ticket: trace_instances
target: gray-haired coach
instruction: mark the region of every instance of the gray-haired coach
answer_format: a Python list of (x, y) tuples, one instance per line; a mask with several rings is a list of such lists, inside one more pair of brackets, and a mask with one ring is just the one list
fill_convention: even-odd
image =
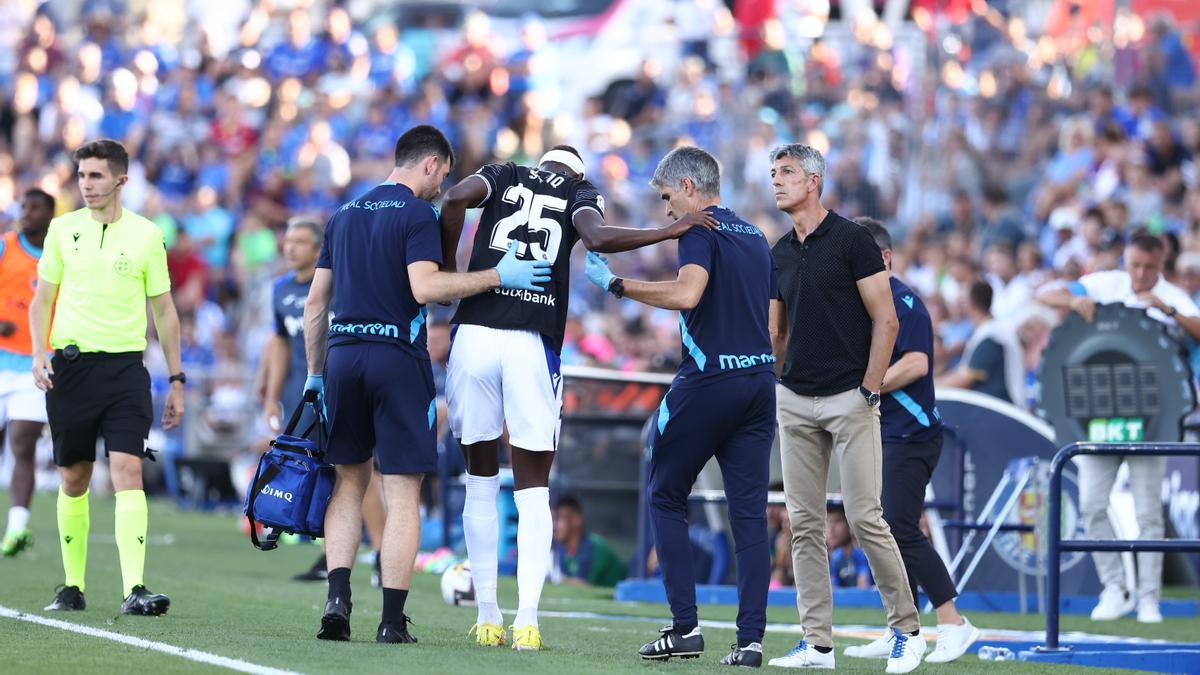
[(792, 531), (792, 550), (799, 615), (806, 635), (788, 655), (771, 660), (773, 666), (833, 668), (832, 601), (824, 528), (826, 512), (825, 488), (832, 451), (839, 463), (846, 518), (866, 555), (886, 608), (893, 641), (886, 672), (907, 673), (918, 666), (925, 647), (904, 564), (881, 509), (882, 463), (879, 394), (899, 328), (881, 252), (869, 231), (820, 205), (825, 166), (821, 153), (808, 146), (791, 144), (772, 151), (772, 184), (777, 207), (789, 216), (794, 226), (771, 249), (778, 270), (779, 298), (770, 302), (772, 349), (782, 367), (777, 406), (784, 485)]

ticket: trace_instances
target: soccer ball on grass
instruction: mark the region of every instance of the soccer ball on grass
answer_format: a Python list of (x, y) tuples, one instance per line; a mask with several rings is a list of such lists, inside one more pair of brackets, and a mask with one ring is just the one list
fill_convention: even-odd
[(441, 579), (441, 587), (442, 595), (446, 603), (455, 606), (474, 606), (476, 602), (475, 591), (468, 562), (464, 561), (446, 568)]

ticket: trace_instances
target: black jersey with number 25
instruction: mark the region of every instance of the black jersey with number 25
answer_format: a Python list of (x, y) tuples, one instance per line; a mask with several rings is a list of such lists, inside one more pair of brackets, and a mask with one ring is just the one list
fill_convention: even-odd
[(507, 163), (485, 165), (476, 173), (488, 184), (489, 194), (480, 205), (484, 209), (474, 241), (468, 270), (475, 271), (493, 268), (506, 253), (510, 241), (517, 241), (517, 254), (520, 259), (550, 260), (552, 278), (540, 294), (531, 291), (499, 289), (462, 299), (451, 323), (480, 325), (498, 329), (534, 330), (546, 337), (556, 352), (561, 350), (565, 328), (570, 279), (570, 253), (579, 236), (571, 220), (578, 210), (589, 208), (603, 214), (603, 200), (591, 182), (571, 178), (552, 172)]

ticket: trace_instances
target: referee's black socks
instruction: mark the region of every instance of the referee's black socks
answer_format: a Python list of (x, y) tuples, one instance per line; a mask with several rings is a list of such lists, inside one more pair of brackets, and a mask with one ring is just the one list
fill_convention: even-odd
[(328, 599), (341, 598), (348, 603), (351, 599), (350, 578), (351, 570), (347, 567), (333, 569), (328, 572)]
[(384, 623), (400, 626), (404, 626), (404, 608), (409, 591), (405, 589), (395, 589), (386, 587), (382, 589), (383, 593), (383, 606), (382, 619)]

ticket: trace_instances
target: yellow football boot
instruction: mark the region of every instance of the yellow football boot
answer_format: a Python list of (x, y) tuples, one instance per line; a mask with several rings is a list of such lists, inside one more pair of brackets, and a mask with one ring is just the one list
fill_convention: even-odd
[(520, 651), (540, 651), (542, 647), (542, 641), (540, 631), (538, 627), (534, 625), (530, 625), (519, 628), (509, 626), (514, 631), (513, 644), (513, 649)]
[(476, 642), (479, 646), (492, 647), (500, 647), (504, 645), (506, 641), (506, 633), (501, 625), (486, 623), (478, 624), (477, 622), (468, 632), (468, 636), (475, 632), (476, 638)]

